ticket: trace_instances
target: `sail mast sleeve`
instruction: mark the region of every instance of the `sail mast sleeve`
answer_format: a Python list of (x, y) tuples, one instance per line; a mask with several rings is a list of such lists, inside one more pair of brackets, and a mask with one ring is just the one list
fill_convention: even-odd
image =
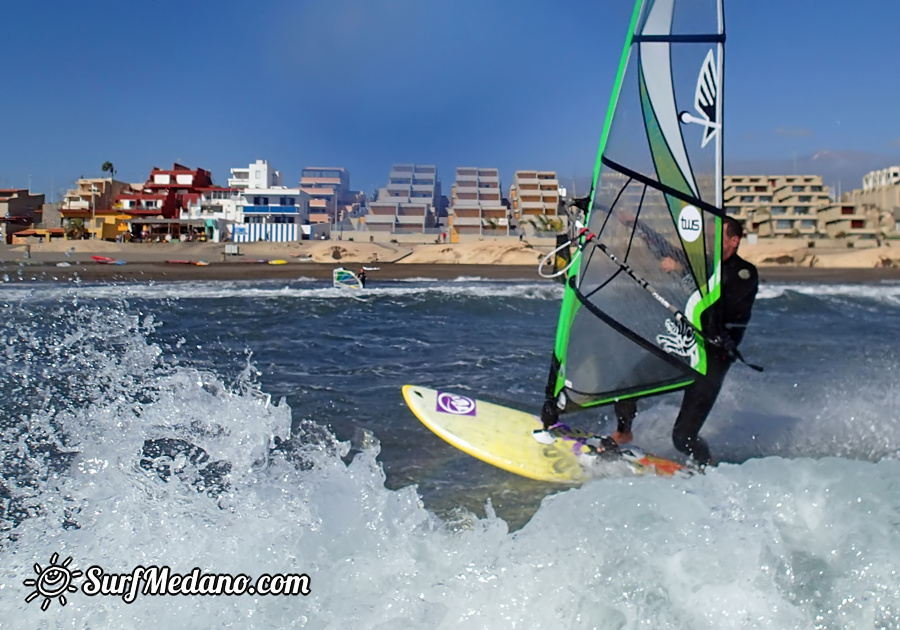
[[(549, 422), (548, 411), (554, 408), (553, 401), (565, 385), (565, 375), (559, 370), (565, 361), (572, 323), (580, 305), (572, 280), (577, 277), (579, 265), (572, 265), (567, 273), (567, 280), (560, 311), (554, 348), (546, 390), (546, 400), (542, 413), (542, 419)], [(622, 51), (610, 100), (608, 105), (600, 140), (592, 178), (592, 184), (585, 213), (585, 222), (589, 220), (591, 210), (602, 165), (602, 156), (608, 140), (616, 107), (621, 91), (632, 48), (632, 42), (642, 11), (645, 0), (635, 0), (631, 18)], [(584, 244), (581, 237), (580, 244)]]
[(623, 82), (631, 52), (632, 43), (641, 14), (643, 5), (645, 0), (636, 0), (633, 9), (631, 20), (624, 45), (617, 72), (612, 95), (609, 102), (599, 145), (592, 180), (592, 185), (590, 193), (591, 204), (585, 215), (585, 221), (588, 220), (602, 166), (602, 158), (608, 140), (617, 102), (621, 93)]

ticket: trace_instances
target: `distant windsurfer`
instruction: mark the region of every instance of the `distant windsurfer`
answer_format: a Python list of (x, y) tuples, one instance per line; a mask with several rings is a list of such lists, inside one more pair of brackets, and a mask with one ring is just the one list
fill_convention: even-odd
[[(739, 256), (737, 252), (743, 233), (742, 225), (733, 218), (727, 216), (723, 219), (722, 268), (722, 299), (718, 302), (719, 311), (712, 316), (706, 330), (708, 367), (706, 377), (697, 379), (685, 391), (680, 411), (673, 427), (673, 443), (678, 450), (692, 457), (700, 465), (707, 465), (711, 460), (708, 446), (699, 433), (716, 400), (730, 366), (738, 357), (737, 347), (742, 341), (758, 288), (758, 273), (756, 267)], [(637, 412), (635, 399), (627, 399), (616, 403), (617, 430), (612, 437), (619, 444), (632, 442), (632, 423)], [(663, 270), (674, 271), (683, 267), (680, 261), (667, 257), (662, 262)]]
[(367, 275), (364, 269), (365, 268), (360, 268), (359, 272), (358, 272), (357, 276), (360, 282), (362, 288), (365, 288)]

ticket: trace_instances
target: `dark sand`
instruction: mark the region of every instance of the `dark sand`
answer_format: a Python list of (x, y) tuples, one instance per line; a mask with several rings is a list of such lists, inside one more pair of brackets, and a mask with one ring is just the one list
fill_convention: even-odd
[[(305, 278), (329, 280), (338, 263), (328, 264), (295, 262), (279, 265), (242, 261), (214, 262), (206, 266), (175, 264), (160, 262), (134, 262), (123, 265), (106, 265), (93, 262), (74, 261), (70, 267), (58, 267), (52, 262), (10, 262), (0, 263), (0, 274), (6, 274), (10, 280), (65, 282), (78, 278), (86, 282), (192, 281), (205, 280), (287, 280)], [(369, 281), (417, 278), (452, 279), (463, 277), (476, 277), (499, 280), (540, 280), (536, 266), (494, 265), (381, 263), (379, 269), (367, 272)], [(759, 267), (761, 282), (862, 283), (878, 283), (884, 281), (900, 281), (900, 268), (872, 269), (822, 269), (781, 266), (783, 267)], [(356, 272), (358, 264), (346, 266)]]

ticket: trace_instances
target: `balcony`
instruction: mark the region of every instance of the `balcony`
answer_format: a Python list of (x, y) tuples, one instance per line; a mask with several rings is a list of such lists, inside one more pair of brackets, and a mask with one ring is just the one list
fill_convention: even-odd
[(375, 215), (389, 216), (393, 217), (396, 215), (399, 204), (373, 203), (369, 205), (370, 216)]
[(453, 226), (456, 228), (463, 226), (467, 226), (480, 227), (482, 223), (481, 217), (476, 216), (462, 216), (456, 215), (453, 220)]
[(488, 220), (492, 220), (499, 221), (501, 225), (505, 225), (507, 221), (507, 213), (505, 208), (495, 210), (493, 209), (483, 209), (482, 214), (482, 218)]
[(298, 206), (293, 206), (250, 205), (242, 207), (245, 214), (294, 214), (298, 213)]
[(390, 215), (386, 214), (371, 214), (371, 213), (365, 216), (366, 221), (366, 225), (382, 225), (386, 224), (393, 225), (395, 222), (395, 216), (392, 212)]

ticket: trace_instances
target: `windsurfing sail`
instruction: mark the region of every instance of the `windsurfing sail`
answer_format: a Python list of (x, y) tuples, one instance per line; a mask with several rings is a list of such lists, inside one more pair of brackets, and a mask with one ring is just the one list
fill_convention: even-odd
[(348, 289), (362, 289), (363, 287), (362, 283), (358, 276), (353, 271), (340, 267), (333, 270), (333, 285), (335, 288)]
[(722, 192), (722, 86), (725, 32), (722, 0), (636, 0), (603, 130), (590, 195), (577, 204), (585, 211), (585, 224), (574, 244), (579, 248), (567, 274), (547, 392), (548, 403), (560, 413), (684, 388), (707, 373), (707, 345), (702, 332), (715, 326), (720, 295)]

